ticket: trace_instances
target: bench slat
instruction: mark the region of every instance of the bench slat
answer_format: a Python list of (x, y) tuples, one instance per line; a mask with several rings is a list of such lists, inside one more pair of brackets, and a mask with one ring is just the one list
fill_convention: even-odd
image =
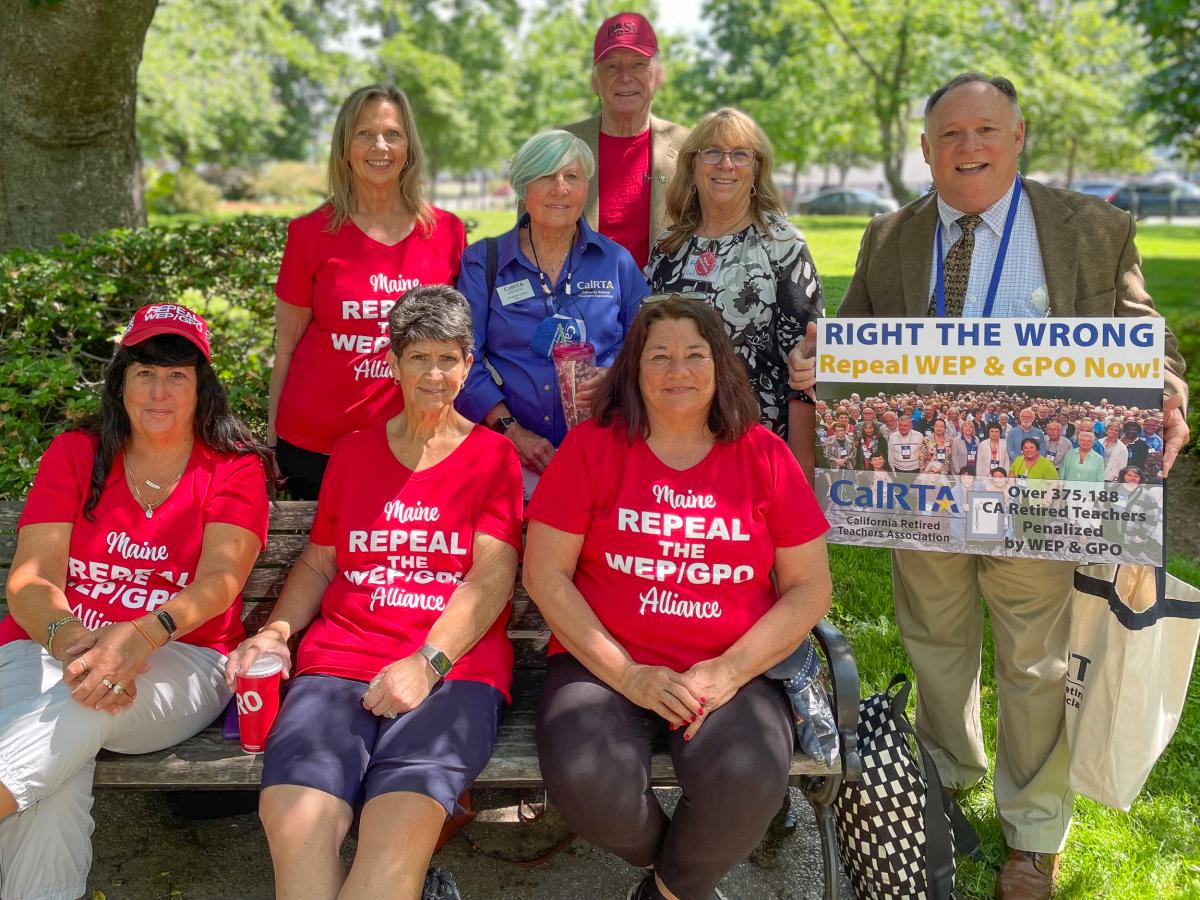
[[(227, 789), (258, 789), (261, 774), (262, 755), (243, 753), (236, 741), (227, 741), (216, 728), (207, 730), (175, 747), (154, 753), (131, 756), (102, 751), (97, 758), (94, 783), (96, 788), (144, 790)], [(510, 723), (506, 718), (500, 727), (493, 756), (473, 786), (481, 788), (516, 788), (541, 786), (541, 776), (533, 741), (532, 722)], [(673, 786), (677, 782), (670, 756), (664, 752), (652, 756), (651, 779), (655, 786)], [(819, 776), (836, 774), (807, 757), (793, 756), (789, 775), (793, 783), (803, 776)]]

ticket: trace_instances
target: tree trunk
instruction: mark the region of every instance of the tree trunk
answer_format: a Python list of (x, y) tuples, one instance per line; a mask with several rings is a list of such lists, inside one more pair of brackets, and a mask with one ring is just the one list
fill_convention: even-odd
[(146, 33), (158, 0), (73, 0), (69, 4), (10, 0), (6, 4), (3, 50), (0, 54), (0, 250), (18, 246), (48, 246), (63, 232), (86, 234), (117, 227), (145, 225), (139, 154), (135, 135), (136, 79)]

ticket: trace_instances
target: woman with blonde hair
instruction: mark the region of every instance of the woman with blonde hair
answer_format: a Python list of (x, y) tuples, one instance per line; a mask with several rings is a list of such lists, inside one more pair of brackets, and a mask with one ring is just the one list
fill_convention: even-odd
[(804, 337), (808, 325), (823, 314), (824, 296), (812, 258), (800, 232), (788, 221), (781, 197), (772, 179), (773, 152), (767, 136), (749, 116), (734, 108), (722, 108), (703, 117), (685, 142), (667, 195), (667, 210), (674, 224), (659, 236), (645, 271), (653, 293), (679, 292), (702, 297), (718, 311), (747, 370), (766, 425), (788, 441), (793, 453), (812, 471), (814, 415), (809, 396), (788, 389), (788, 356)]
[(423, 199), (423, 152), (409, 101), (397, 88), (376, 84), (357, 89), (344, 101), (334, 124), (328, 170), (329, 198), (320, 208), (291, 222), (277, 282), (275, 362), (270, 385), (268, 413), (268, 443), (275, 445), (279, 465), (294, 499), (316, 499), (331, 450), (340, 437), (398, 413), (403, 405), (384, 357), (389, 345), (385, 327), (390, 310), (408, 289), (421, 285), (455, 283), (465, 242), (465, 227), (455, 215), (431, 206)]

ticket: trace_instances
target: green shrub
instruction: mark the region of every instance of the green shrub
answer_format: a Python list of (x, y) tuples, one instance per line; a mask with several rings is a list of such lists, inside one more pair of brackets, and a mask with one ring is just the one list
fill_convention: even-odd
[(268, 162), (251, 178), (246, 191), (246, 198), (267, 203), (299, 204), (315, 208), (325, 198), (327, 191), (327, 171), (325, 166), (313, 163), (286, 160)]
[(190, 169), (181, 169), (176, 172), (159, 172), (148, 170), (144, 195), (148, 212), (167, 215), (185, 213), (212, 214), (221, 200), (221, 191)]
[(71, 421), (97, 405), (95, 390), (120, 334), (133, 311), (147, 302), (182, 302), (207, 317), (214, 334), (214, 364), (237, 412), (261, 433), (264, 422), (274, 336), (273, 287), (286, 237), (287, 220), (273, 217), (244, 217), (212, 224), (113, 231), (87, 238), (67, 237), (62, 246), (44, 251), (16, 250), (0, 257), (0, 499), (18, 499), (26, 493), (42, 452), (51, 439)]

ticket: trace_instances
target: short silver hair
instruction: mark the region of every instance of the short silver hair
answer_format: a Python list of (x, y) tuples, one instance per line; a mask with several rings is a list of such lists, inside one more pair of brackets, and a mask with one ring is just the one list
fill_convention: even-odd
[(391, 349), (398, 357), (409, 344), (428, 340), (458, 343), (465, 357), (472, 352), (474, 340), (470, 307), (465, 297), (454, 288), (443, 284), (416, 286), (398, 299), (388, 315), (388, 326)]
[(534, 135), (525, 142), (514, 156), (510, 166), (509, 181), (519, 200), (525, 201), (528, 185), (538, 178), (556, 173), (578, 161), (589, 181), (596, 175), (596, 160), (587, 143), (569, 132), (562, 130), (548, 130)]

